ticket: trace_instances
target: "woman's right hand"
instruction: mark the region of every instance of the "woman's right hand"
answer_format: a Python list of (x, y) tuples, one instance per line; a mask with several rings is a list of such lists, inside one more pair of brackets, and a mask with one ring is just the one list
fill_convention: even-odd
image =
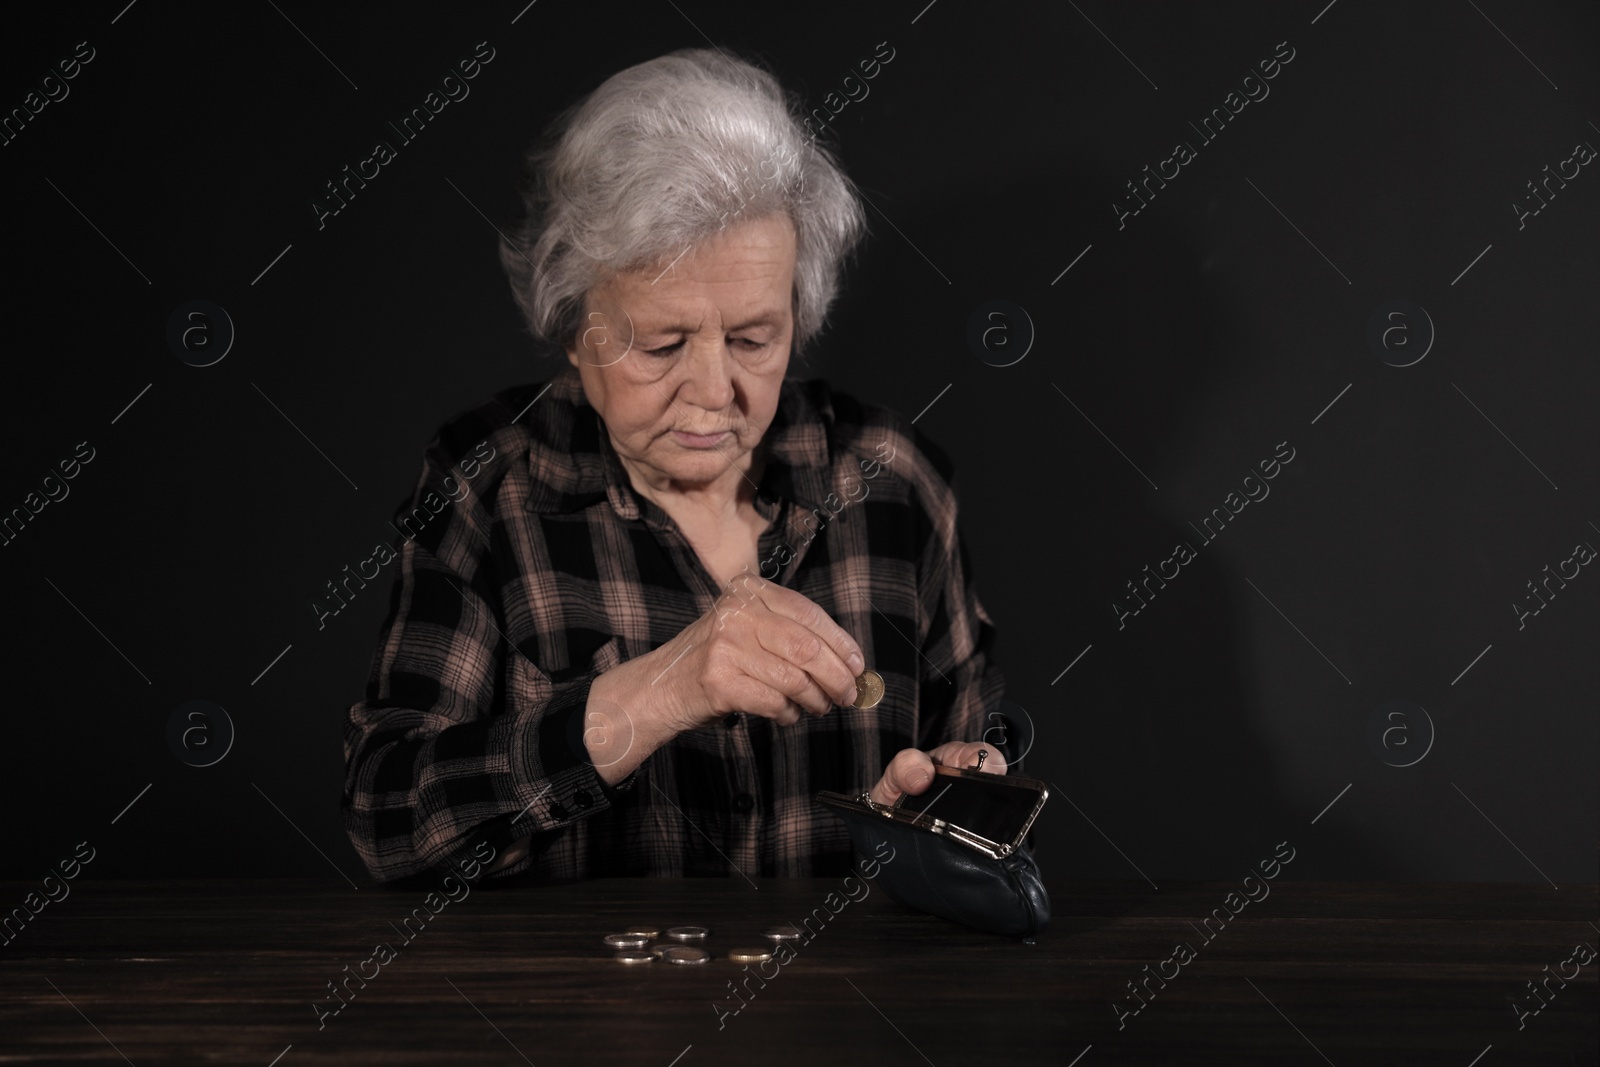
[(856, 695), (855, 677), (866, 665), (860, 646), (818, 604), (803, 595), (747, 572), (734, 579), (708, 612), (658, 648), (601, 673), (592, 684), (584, 719), (583, 743), (602, 780), (615, 784), (678, 733), (713, 723), (731, 712), (742, 711), (792, 726), (803, 714), (824, 715), (836, 704), (849, 707)]
[(803, 713), (821, 716), (837, 705), (850, 706), (856, 697), (855, 678), (866, 666), (860, 645), (819, 605), (803, 595), (746, 571), (730, 582), (710, 611), (650, 655), (663, 665), (651, 688), (662, 689), (657, 705), (677, 730), (693, 729), (720, 719), (729, 712), (742, 711), (789, 725), (799, 721)]

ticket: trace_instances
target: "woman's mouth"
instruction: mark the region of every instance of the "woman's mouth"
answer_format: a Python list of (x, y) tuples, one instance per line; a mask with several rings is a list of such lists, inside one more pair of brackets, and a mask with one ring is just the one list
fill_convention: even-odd
[(715, 447), (730, 435), (730, 431), (724, 430), (706, 434), (698, 434), (674, 429), (671, 434), (676, 442), (685, 447), (699, 449), (710, 449)]

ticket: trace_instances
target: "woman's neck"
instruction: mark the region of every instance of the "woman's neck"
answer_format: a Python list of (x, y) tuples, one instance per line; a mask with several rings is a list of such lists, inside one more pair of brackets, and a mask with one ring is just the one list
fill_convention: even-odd
[(764, 466), (764, 447), (758, 444), (751, 453), (748, 469), (742, 470), (731, 464), (711, 482), (689, 483), (676, 481), (658, 471), (643, 469), (618, 452), (618, 456), (635, 490), (681, 522), (691, 516), (694, 521), (711, 523), (732, 520), (752, 508)]

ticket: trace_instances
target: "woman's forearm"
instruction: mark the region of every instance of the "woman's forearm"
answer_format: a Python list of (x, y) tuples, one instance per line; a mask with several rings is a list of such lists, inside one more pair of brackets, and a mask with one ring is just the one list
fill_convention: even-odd
[[(667, 724), (664, 712), (668, 691), (652, 683), (661, 681), (664, 664), (659, 663), (661, 648), (599, 674), (591, 684), (585, 709), (583, 742), (598, 776), (606, 785), (615, 785), (638, 767), (652, 753), (671, 739), (679, 730)], [(513, 841), (486, 871), (491, 874), (517, 863), (526, 855), (532, 838), (524, 837)]]
[(597, 676), (590, 688), (585, 712), (583, 741), (599, 777), (608, 785), (615, 785), (642, 764), (645, 759), (679, 732), (667, 719), (665, 680), (661, 677), (670, 664), (658, 664), (660, 653), (676, 643), (670, 642), (654, 652), (635, 658)]

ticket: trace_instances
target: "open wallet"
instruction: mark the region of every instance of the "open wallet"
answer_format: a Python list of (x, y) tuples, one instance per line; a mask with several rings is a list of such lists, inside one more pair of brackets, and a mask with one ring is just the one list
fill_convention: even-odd
[(880, 855), (884, 842), (892, 848), (892, 859), (883, 863), (876, 881), (891, 897), (910, 907), (991, 933), (1030, 939), (1044, 931), (1050, 916), (1049, 901), (1036, 862), (1022, 843), (1049, 795), (1045, 782), (1024, 777), (937, 766), (933, 784), (919, 796), (903, 795), (892, 806), (877, 804), (866, 792), (853, 796), (827, 791), (818, 792), (817, 800), (844, 816), (856, 851), (864, 856)]

